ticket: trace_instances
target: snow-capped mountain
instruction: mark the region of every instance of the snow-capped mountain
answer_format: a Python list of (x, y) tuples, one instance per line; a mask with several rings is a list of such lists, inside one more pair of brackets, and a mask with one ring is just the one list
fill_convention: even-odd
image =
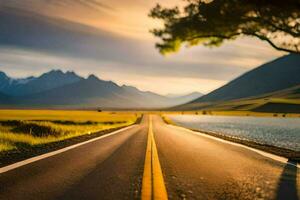
[(94, 107), (108, 108), (164, 108), (181, 104), (186, 102), (191, 99), (178, 97), (171, 98), (147, 91), (142, 91), (132, 86), (120, 86), (113, 82), (100, 79), (94, 75), (91, 75), (87, 78), (80, 77), (73, 72), (63, 72), (59, 70), (52, 70), (52, 71), (45, 73), (38, 77), (30, 77), (22, 79), (14, 79), (9, 77), (3, 72), (0, 73), (0, 93), (3, 97), (0, 103), (0, 107), (11, 107), (60, 108), (96, 108)]
[(82, 78), (77, 75), (73, 72), (67, 72), (65, 73), (59, 70), (53, 70), (46, 73), (45, 73), (38, 77), (33, 77), (33, 76), (21, 79), (16, 79), (8, 77), (4, 72), (0, 72), (0, 92), (1, 92), (7, 95), (14, 96), (21, 96), (28, 95), (41, 92), (47, 90), (51, 89), (67, 84), (73, 83), (78, 81), (82, 79)]

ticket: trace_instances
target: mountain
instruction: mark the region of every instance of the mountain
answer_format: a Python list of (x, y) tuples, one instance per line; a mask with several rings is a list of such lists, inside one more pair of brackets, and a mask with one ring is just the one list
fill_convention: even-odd
[(286, 89), (274, 92), (273, 93), (269, 93), (259, 97), (260, 98), (265, 98), (263, 99), (272, 98), (282, 99), (295, 100), (300, 100), (300, 84)]
[(289, 54), (291, 55), (284, 56), (275, 60), (260, 66), (248, 72), (237, 78), (225, 85), (204, 96), (197, 99), (187, 104), (180, 106), (180, 109), (196, 109), (201, 107), (205, 107), (210, 104), (214, 104), (220, 102), (224, 102), (232, 100), (242, 99), (266, 94), (286, 89), (300, 84), (300, 56), (295, 54)]
[(199, 92), (191, 92), (193, 93), (183, 94), (170, 94), (166, 95), (166, 96), (175, 100), (175, 98), (177, 102), (178, 100), (178, 104), (180, 102), (189, 102), (201, 97), (202, 95), (203, 97), (203, 94)]
[(216, 111), (220, 110), (233, 111), (252, 111), (259, 112), (278, 113), (282, 113), (283, 115), (286, 113), (300, 113), (300, 85), (298, 85), (293, 87), (278, 91), (257, 96), (253, 97), (246, 98), (227, 101), (211, 103), (209, 104), (202, 104), (202, 109), (212, 110)]
[(10, 97), (0, 92), (0, 104), (7, 102), (10, 100)]
[(2, 101), (0, 95), (0, 106), (5, 107), (28, 107), (41, 108), (45, 107), (50, 108), (94, 108), (98, 107), (105, 108), (130, 108), (134, 109), (139, 108), (163, 108), (178, 105), (187, 102), (197, 94), (195, 93), (181, 97), (182, 96), (171, 98), (147, 91), (141, 91), (134, 87), (125, 85), (120, 86), (111, 81), (105, 81), (100, 79), (94, 75), (91, 75), (86, 79), (79, 76), (72, 72), (63, 72), (59, 70), (54, 70), (37, 77), (31, 77), (23, 79), (15, 79), (8, 77), (4, 72), (0, 73), (0, 92), (4, 95)]
[(12, 96), (22, 96), (26, 95), (33, 94), (43, 91), (59, 87), (67, 84), (74, 83), (82, 79), (82, 78), (77, 75), (73, 72), (68, 72), (64, 73), (60, 70), (53, 70), (49, 72), (42, 75), (38, 77), (30, 77), (22, 79), (13, 79), (8, 77), (4, 72), (0, 72), (0, 92), (4, 93), (4, 94)]

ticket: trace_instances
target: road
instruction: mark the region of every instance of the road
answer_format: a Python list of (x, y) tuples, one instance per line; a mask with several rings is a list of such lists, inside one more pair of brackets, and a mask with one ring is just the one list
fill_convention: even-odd
[(288, 200), (297, 199), (297, 191), (300, 195), (300, 171), (295, 167), (291, 165), (287, 165), (263, 156), (253, 151), (199, 135), (193, 134), (180, 128), (166, 126), (159, 116), (154, 118), (154, 133), (162, 169), (164, 173), (167, 190), (170, 199), (177, 199), (181, 198), (192, 199), (241, 199), (245, 200), (264, 199), (281, 199)]
[(248, 149), (203, 136), (181, 128), (165, 124), (159, 116), (145, 116), (140, 124), (118, 133), (83, 145), (61, 153), (11, 170), (0, 174), (0, 199), (11, 200), (20, 199), (24, 200), (31, 199), (37, 200), (52, 199), (118, 199), (204, 199), (275, 199), (292, 200), (297, 199), (300, 194), (300, 172), (296, 166), (276, 161)]

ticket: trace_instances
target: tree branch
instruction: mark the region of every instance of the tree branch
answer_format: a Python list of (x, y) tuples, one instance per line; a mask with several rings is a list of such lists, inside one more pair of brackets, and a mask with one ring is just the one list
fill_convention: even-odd
[(290, 49), (277, 46), (277, 45), (268, 38), (264, 36), (260, 35), (256, 33), (250, 33), (246, 35), (252, 35), (264, 41), (268, 42), (271, 46), (277, 50), (281, 51), (285, 51), (286, 52), (300, 54), (300, 51), (296, 50), (294, 50)]
[(208, 38), (212, 37), (224, 39), (231, 39), (236, 36), (241, 35), (241, 33), (235, 33), (230, 35), (225, 36), (227, 35), (212, 34), (202, 35), (198, 35), (191, 37), (187, 37), (186, 40), (189, 41), (202, 38)]
[(261, 19), (262, 17), (253, 17), (249, 18), (251, 20), (249, 21), (253, 21), (257, 23), (261, 23), (262, 22), (269, 25), (277, 30), (284, 32), (292, 36), (293, 37), (300, 37), (300, 32), (293, 31), (294, 28), (287, 25), (281, 26), (279, 26), (275, 24), (268, 20)]
[(300, 52), (297, 47), (296, 50), (294, 50), (277, 46), (277, 45), (268, 38), (264, 36), (260, 35), (256, 33), (235, 33), (227, 36), (225, 35), (207, 34), (209, 35), (199, 35), (188, 38), (185, 39), (188, 41), (190, 41), (196, 39), (205, 38), (214, 37), (224, 39), (231, 39), (236, 36), (244, 34), (245, 35), (251, 35), (256, 37), (262, 40), (267, 42), (268, 43), (274, 48), (277, 50), (286, 52), (291, 53), (293, 53), (300, 54)]

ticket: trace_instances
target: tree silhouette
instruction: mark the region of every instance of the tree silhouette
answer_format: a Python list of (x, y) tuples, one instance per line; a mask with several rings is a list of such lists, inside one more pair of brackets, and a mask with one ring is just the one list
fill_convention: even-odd
[(173, 8), (164, 8), (159, 4), (151, 10), (149, 16), (153, 18), (163, 20), (165, 27), (151, 30), (154, 35), (161, 38), (161, 42), (157, 43), (156, 46), (162, 54), (179, 50), (183, 43), (189, 46), (201, 44), (205, 46), (220, 46), (225, 40), (233, 40), (241, 36), (250, 36), (258, 38), (266, 42), (276, 49), (282, 51), (300, 54), (300, 0), (209, 0), (185, 0), (186, 4), (184, 8), (175, 7)]

